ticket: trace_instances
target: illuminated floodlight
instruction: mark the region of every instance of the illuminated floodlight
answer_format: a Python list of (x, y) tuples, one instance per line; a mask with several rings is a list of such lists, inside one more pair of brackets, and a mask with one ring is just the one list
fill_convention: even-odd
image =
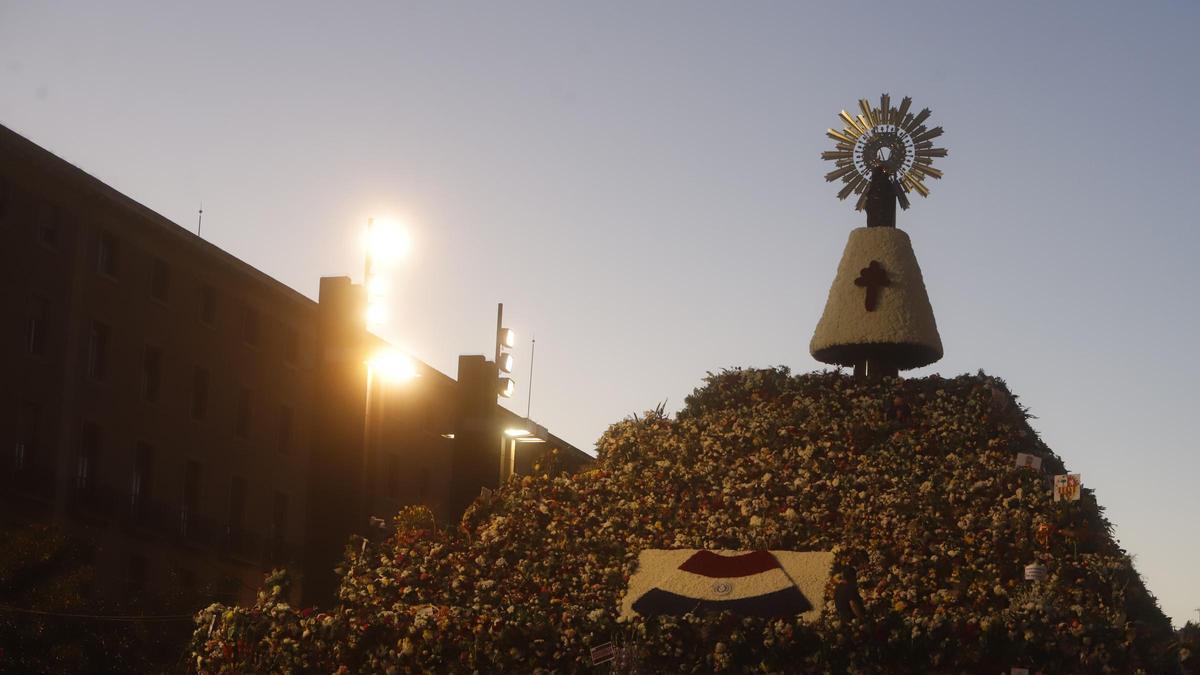
[(511, 397), (515, 390), (515, 382), (510, 378), (500, 378), (499, 383), (499, 390), (498, 395), (507, 398)]
[(419, 372), (414, 361), (406, 355), (394, 349), (381, 349), (365, 362), (371, 370), (372, 374), (387, 382), (403, 382), (411, 380), (419, 376)]
[(364, 314), (364, 316), (368, 329), (376, 328), (386, 323), (390, 315), (389, 311), (385, 305), (377, 304), (369, 304)]
[(508, 353), (503, 353), (499, 358), (498, 367), (502, 373), (511, 373), (514, 366), (514, 360), (512, 354)]
[(497, 338), (500, 345), (506, 348), (511, 348), (515, 347), (516, 341), (516, 336), (514, 331), (509, 328), (501, 328)]
[(389, 280), (380, 275), (373, 275), (368, 281), (366, 287), (367, 294), (369, 299), (373, 299), (384, 298), (390, 295), (393, 290)]
[(372, 220), (368, 227), (365, 245), (368, 254), (372, 259), (373, 263), (385, 265), (396, 261), (404, 257), (412, 246), (407, 230), (394, 221), (387, 219), (381, 219), (377, 221)]
[(456, 438), (454, 433), (445, 433), (440, 435), (443, 438), (452, 440)]
[(525, 437), (521, 437), (514, 439), (519, 443), (543, 443), (547, 442), (544, 439), (533, 436), (529, 436)]
[(515, 438), (529, 436), (531, 432), (526, 429), (520, 428), (507, 428), (504, 432), (508, 437)]

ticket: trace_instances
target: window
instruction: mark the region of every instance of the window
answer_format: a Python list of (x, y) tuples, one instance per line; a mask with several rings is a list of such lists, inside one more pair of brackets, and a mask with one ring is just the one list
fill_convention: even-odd
[(99, 380), (103, 380), (107, 370), (107, 356), (109, 337), (109, 331), (107, 326), (97, 321), (93, 321), (89, 329), (87, 353), (87, 372), (90, 377)]
[(131, 509), (135, 515), (142, 515), (146, 510), (149, 502), (154, 459), (154, 449), (146, 443), (139, 443), (136, 450), (133, 475), (131, 485)]
[(289, 365), (295, 365), (298, 363), (299, 349), (299, 337), (294, 327), (286, 327), (284, 346), (284, 362)]
[(31, 299), (27, 335), (27, 349), (29, 354), (35, 356), (41, 356), (45, 354), (47, 336), (49, 312), (49, 303), (45, 298), (35, 297)]
[(146, 585), (147, 571), (148, 564), (146, 558), (139, 554), (132, 554), (129, 559), (126, 581), (126, 591), (129, 593), (138, 593), (144, 590)]
[(290, 406), (282, 405), (280, 411), (278, 442), (278, 451), (282, 454), (286, 454), (290, 453), (292, 441), (293, 410)]
[(194, 592), (197, 587), (197, 576), (195, 572), (189, 569), (179, 568), (176, 573), (180, 587), (186, 592)]
[(100, 452), (100, 433), (98, 427), (93, 423), (87, 423), (82, 426), (77, 463), (75, 487), (78, 492), (88, 494), (93, 493), (96, 489), (96, 485)]
[(234, 476), (232, 480), (230, 490), (228, 521), (226, 527), (227, 533), (232, 543), (237, 544), (243, 535), (245, 519), (246, 495), (246, 483), (243, 478)]
[(399, 461), (396, 455), (392, 454), (388, 456), (386, 480), (386, 491), (388, 496), (393, 499), (398, 499), (400, 491), (399, 486)]
[(199, 420), (204, 419), (207, 413), (208, 402), (209, 376), (207, 369), (197, 367), (194, 372), (192, 386), (192, 401), (191, 410), (193, 419)]
[(106, 276), (114, 278), (117, 276), (118, 264), (118, 240), (112, 235), (106, 232), (99, 235), (96, 262), (96, 266), (97, 272)]
[(151, 297), (154, 299), (164, 303), (168, 300), (171, 280), (171, 270), (169, 266), (165, 261), (155, 258), (153, 265), (151, 284)]
[(159, 396), (161, 375), (161, 351), (153, 346), (147, 345), (144, 350), (143, 357), (143, 367), (142, 392), (145, 400), (149, 402), (157, 401)]
[(423, 467), (420, 472), (419, 487), (419, 498), (422, 503), (426, 502), (430, 491), (430, 471), (427, 467)]
[(268, 560), (271, 564), (284, 564), (287, 556), (284, 542), (287, 529), (288, 507), (288, 496), (280, 492), (275, 492), (274, 497), (269, 541), (266, 553)]
[(201, 321), (206, 325), (211, 326), (215, 325), (216, 307), (216, 291), (212, 286), (204, 285), (201, 290)]
[(277, 491), (274, 495), (271, 532), (272, 540), (277, 543), (281, 543), (284, 540), (287, 527), (288, 505), (288, 495)]
[(197, 461), (188, 461), (185, 468), (184, 483), (180, 515), (181, 532), (186, 536), (194, 532), (199, 509), (201, 485), (201, 477), (202, 467)]
[(240, 387), (238, 395), (235, 428), (236, 434), (242, 438), (247, 438), (249, 434), (251, 419), (251, 393), (249, 389), (245, 387)]
[(58, 207), (49, 203), (40, 203), (37, 209), (35, 228), (38, 240), (48, 247), (57, 249), (59, 242), (59, 224), (60, 216)]
[(243, 307), (242, 312), (242, 335), (245, 343), (252, 346), (257, 346), (259, 339), (259, 315), (256, 309), (248, 307)]
[(38, 440), (38, 426), (40, 414), (40, 408), (37, 404), (30, 402), (22, 403), (18, 412), (18, 435), (14, 445), (13, 464), (13, 470), (18, 473), (32, 468)]

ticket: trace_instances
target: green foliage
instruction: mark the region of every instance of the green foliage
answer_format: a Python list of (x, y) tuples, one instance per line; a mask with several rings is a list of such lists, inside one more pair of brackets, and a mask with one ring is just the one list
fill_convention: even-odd
[[(1039, 454), (1051, 474), (1065, 466), (1038, 438), (1002, 381), (984, 375), (866, 382), (833, 373), (792, 376), (784, 369), (726, 371), (709, 377), (674, 420), (658, 410), (614, 424), (601, 438), (597, 468), (575, 476), (528, 476), (513, 480), (490, 499), (476, 501), (456, 528), (440, 528), (424, 509), (404, 510), (386, 542), (351, 542), (346, 551), (337, 606), (324, 611), (290, 608), (271, 584), (250, 608), (211, 607), (199, 615), (193, 642), (194, 667), (203, 672), (527, 672), (540, 668), (564, 673), (590, 669), (589, 648), (612, 640), (643, 672), (1002, 672), (1015, 665), (1048, 672), (1163, 672), (1173, 660), (1171, 627), (1119, 546), (1090, 489), (1079, 503), (1053, 503), (1046, 474), (1013, 466), (1016, 452)], [(841, 617), (834, 604), (832, 579), (821, 618), (813, 623), (712, 614), (619, 621), (618, 602), (644, 548), (834, 550), (837, 569), (855, 568), (866, 618)], [(1047, 581), (1025, 582), (1022, 568), (1033, 561), (1048, 566)]]

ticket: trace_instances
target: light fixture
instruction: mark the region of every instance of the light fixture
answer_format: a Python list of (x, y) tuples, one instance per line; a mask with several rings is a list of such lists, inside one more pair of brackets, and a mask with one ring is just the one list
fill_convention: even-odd
[(455, 434), (453, 433), (445, 433), (440, 435), (442, 436), (440, 437), (447, 439), (453, 440), (455, 438)]
[(366, 323), (369, 331), (375, 329), (386, 323), (390, 313), (385, 305), (372, 304), (367, 307), (364, 313)]
[(521, 428), (507, 428), (504, 433), (508, 436), (514, 438), (529, 436), (531, 434), (528, 430)]
[(509, 399), (513, 394), (515, 390), (515, 382), (510, 378), (504, 377), (506, 378), (500, 378), (498, 395)]
[(387, 348), (378, 351), (365, 362), (373, 374), (388, 382), (403, 382), (408, 381), (419, 376), (419, 371), (411, 358), (395, 349)]
[(386, 298), (391, 294), (392, 288), (387, 279), (379, 275), (373, 275), (367, 282), (366, 286), (367, 296), (369, 300)]
[(506, 373), (511, 373), (514, 366), (514, 360), (511, 353), (502, 353), (497, 364), (497, 365), (501, 372)]
[(368, 254), (375, 263), (385, 265), (395, 262), (404, 256), (410, 248), (410, 241), (407, 231), (394, 221), (387, 219), (380, 219), (369, 224), (365, 244)]
[(527, 436), (523, 437), (519, 437), (514, 440), (519, 443), (543, 443), (547, 442), (544, 439), (533, 436)]
[(516, 341), (516, 336), (514, 331), (510, 328), (501, 328), (498, 334), (498, 340), (501, 346), (507, 348), (511, 348), (515, 347)]

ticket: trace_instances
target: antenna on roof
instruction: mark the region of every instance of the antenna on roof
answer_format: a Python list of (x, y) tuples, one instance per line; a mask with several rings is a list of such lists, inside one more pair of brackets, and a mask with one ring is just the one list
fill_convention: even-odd
[(201, 201), (200, 206), (198, 213), (197, 234), (199, 238), (201, 231), (203, 212), (203, 205)]

